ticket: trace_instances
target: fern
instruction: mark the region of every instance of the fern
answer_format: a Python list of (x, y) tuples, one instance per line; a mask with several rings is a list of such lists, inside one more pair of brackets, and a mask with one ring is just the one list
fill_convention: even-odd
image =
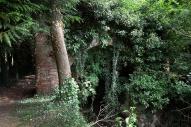
[(23, 38), (31, 35), (31, 31), (33, 27), (37, 25), (37, 23), (31, 18), (31, 14), (35, 13), (40, 11), (41, 7), (42, 6), (33, 3), (28, 0), (1, 0), (0, 3), (0, 8), (1, 6), (0, 13), (0, 43), (3, 43), (10, 47), (11, 47), (12, 43), (15, 42), (16, 42), (21, 39), (21, 35)]
[(7, 44), (7, 45), (11, 46), (11, 41), (7, 33), (2, 34), (5, 36), (3, 36), (5, 41)]

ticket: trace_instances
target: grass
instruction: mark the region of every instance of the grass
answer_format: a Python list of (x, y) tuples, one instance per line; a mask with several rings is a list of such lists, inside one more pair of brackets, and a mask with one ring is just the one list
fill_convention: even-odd
[(50, 96), (51, 97), (37, 97), (36, 95), (36, 97), (29, 99), (24, 100), (18, 103), (16, 114), (20, 117), (21, 120), (23, 125), (20, 126), (28, 125), (34, 127), (86, 127), (88, 126), (86, 122), (81, 114), (78, 110), (74, 109), (69, 105), (63, 102), (56, 102), (54, 101), (54, 97)]

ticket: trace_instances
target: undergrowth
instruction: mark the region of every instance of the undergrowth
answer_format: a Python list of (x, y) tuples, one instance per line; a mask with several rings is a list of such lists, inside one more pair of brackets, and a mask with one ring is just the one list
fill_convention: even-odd
[(60, 101), (56, 102), (55, 102), (53, 97), (35, 97), (35, 98), (23, 100), (18, 105), (17, 111), (16, 112), (20, 119), (21, 119), (22, 123), (23, 124), (19, 126), (25, 126), (27, 125), (35, 127), (85, 127), (87, 126), (86, 122), (80, 112), (76, 110), (71, 106), (70, 105)]
[(51, 96), (47, 96), (45, 97), (41, 96), (37, 96), (31, 99), (27, 99), (20, 102), (19, 105), (17, 113), (20, 117), (23, 122), (24, 120), (24, 124), (29, 124), (35, 127), (86, 127), (87, 125), (85, 120), (79, 110), (80, 110), (78, 96), (78, 92), (79, 92), (77, 84), (73, 78), (70, 78), (65, 80), (65, 81), (59, 90), (56, 90), (55, 94)]

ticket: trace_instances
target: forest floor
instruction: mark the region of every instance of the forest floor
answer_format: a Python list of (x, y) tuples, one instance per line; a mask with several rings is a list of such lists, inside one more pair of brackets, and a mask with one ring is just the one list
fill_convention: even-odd
[(20, 92), (15, 89), (11, 88), (7, 89), (9, 88), (0, 88), (0, 127), (16, 127), (18, 126), (20, 122), (19, 123), (19, 118), (13, 115), (13, 111), (16, 107), (16, 101), (20, 100), (23, 97), (17, 94)]
[(16, 115), (15, 115), (14, 111), (16, 111), (17, 106), (17, 102), (25, 98), (32, 96), (33, 92), (30, 91), (34, 91), (34, 87), (29, 86), (32, 80), (32, 77), (31, 79), (27, 78), (27, 79), (20, 80), (14, 87), (6, 88), (1, 88), (0, 86), (0, 127), (18, 127), (21, 123), (18, 116)]

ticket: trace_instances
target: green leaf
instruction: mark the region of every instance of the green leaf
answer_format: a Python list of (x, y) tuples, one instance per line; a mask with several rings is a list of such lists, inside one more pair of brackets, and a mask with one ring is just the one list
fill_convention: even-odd
[(7, 32), (9, 33), (7, 33), (9, 37), (12, 41), (16, 42), (16, 40), (10, 31)]
[(7, 44), (7, 45), (11, 47), (11, 41), (7, 33), (5, 33), (3, 34), (4, 40)]
[(13, 30), (11, 32), (14, 37), (18, 39), (20, 39), (20, 36), (15, 32), (17, 31)]

